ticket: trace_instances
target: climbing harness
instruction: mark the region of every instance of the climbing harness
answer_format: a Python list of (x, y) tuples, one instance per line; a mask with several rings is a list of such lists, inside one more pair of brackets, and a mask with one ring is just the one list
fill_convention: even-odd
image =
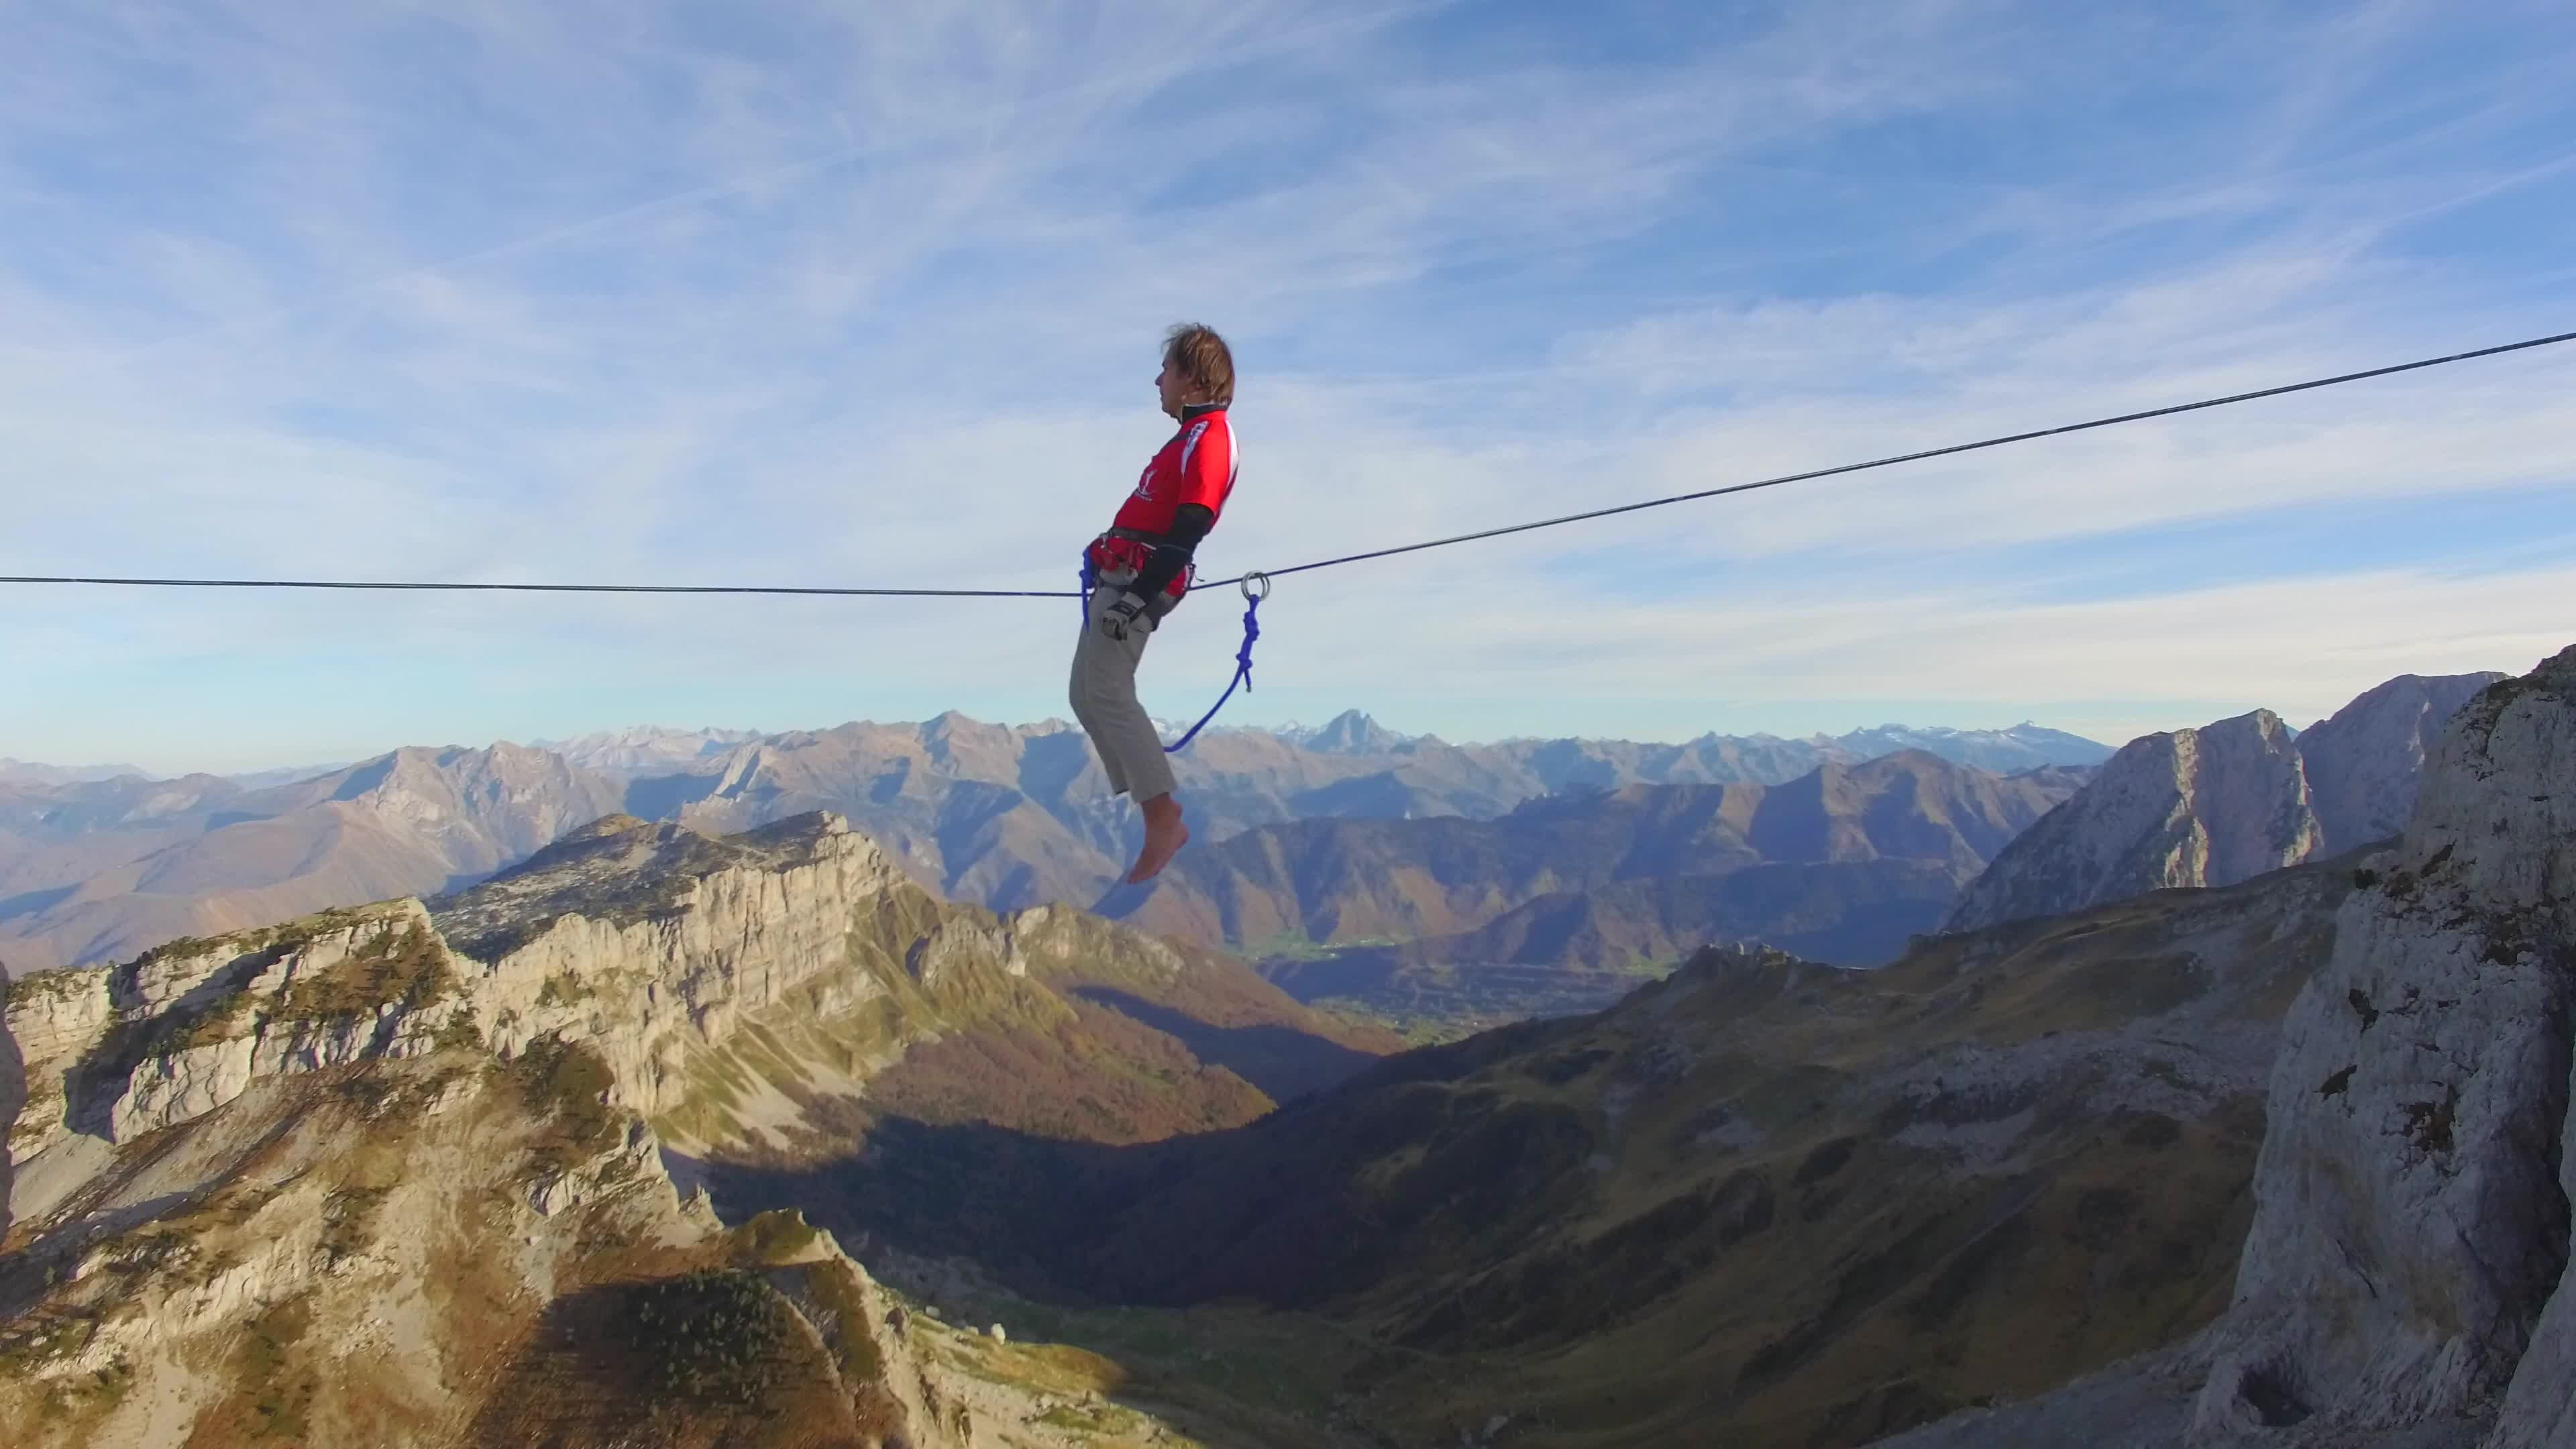
[[(1254, 570), (1235, 580), (1248, 603), (1243, 618), (1245, 635), (1238, 653), (1236, 673), (1214, 705), (1176, 742), (1163, 747), (1166, 754), (1175, 753), (1187, 747), (1222, 708), (1239, 684), (1249, 693), (1253, 647), (1259, 635), (1257, 612), (1260, 603), (1268, 597), (1272, 587), (1269, 575)], [(1081, 562), (1079, 595), (1082, 613), (1081, 627), (1086, 631), (1090, 628), (1090, 601), (1098, 583), (1098, 568), (1086, 545)]]

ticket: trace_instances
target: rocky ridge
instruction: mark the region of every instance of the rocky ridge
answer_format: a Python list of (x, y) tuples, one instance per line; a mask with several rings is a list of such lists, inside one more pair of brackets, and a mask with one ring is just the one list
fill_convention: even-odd
[(2447, 722), (2475, 694), (2508, 676), (2490, 672), (2442, 677), (2403, 675), (2376, 687), (2300, 735), (2296, 742), (2317, 818), (2331, 849), (2342, 850), (2397, 837), (2412, 814), (2425, 767)]
[(816, 1010), (848, 1009), (874, 983), (839, 968), (848, 918), (867, 900), (909, 882), (863, 839), (828, 817), (787, 823), (741, 845), (612, 817), (548, 849), (514, 874), (454, 903), (447, 921), (465, 950), (455, 951), (423, 902), (407, 899), (211, 940), (175, 942), (116, 970), (31, 977), (13, 990), (10, 1017), (40, 1094), (13, 1130), (12, 1154), (23, 1161), (79, 1132), (116, 1144), (221, 1107), (260, 1077), (415, 1055), (447, 1039), (482, 1038), (507, 1057), (551, 1036), (596, 1042), (610, 1063), (618, 1103), (649, 1114), (677, 1103), (679, 1063), (688, 1051), (720, 1045), (744, 1019), (817, 980)]
[(2228, 1311), (2204, 1334), (2025, 1403), (1944, 1423), (1894, 1441), (1910, 1449), (2079, 1439), (2132, 1449), (2260, 1445), (2408, 1449), (2562, 1449), (2576, 1442), (2576, 1296), (2566, 1291), (2576, 1140), (2570, 1078), (2576, 1040), (2576, 647), (2520, 677), (2484, 687), (2441, 730), (2401, 840), (2356, 868), (2329, 959), (2290, 1009), (2268, 1083), (2267, 1123), (2240, 1270)]
[[(1704, 938), (1740, 938), (1786, 918), (1752, 904), (1730, 909), (1729, 874), (1766, 865), (1814, 865), (1805, 892), (1820, 901), (1832, 896), (1833, 867), (1852, 866), (1852, 908), (1873, 908), (1892, 894), (1876, 862), (1915, 861), (1943, 880), (1908, 884), (1901, 924), (1870, 938), (1891, 948), (1865, 964), (1886, 960), (1909, 932), (1933, 928), (1954, 889), (2076, 787), (2056, 774), (1999, 776), (1911, 750), (1860, 764), (1830, 763), (1778, 784), (1640, 785), (1530, 799), (1499, 819), (1313, 820), (1258, 828), (1183, 855), (1149, 894), (1103, 903), (1103, 909), (1166, 935), (1256, 943), (1284, 936), (1318, 944), (1377, 939), (1452, 938), (1461, 949), (1477, 949), (1464, 934), (1539, 900), (1651, 881), (1702, 902), (1659, 911)], [(1840, 922), (1834, 910), (1810, 907), (1790, 929), (1831, 932)]]
[[(852, 1103), (958, 1032), (1035, 1023), (1074, 1043), (1106, 1011), (1049, 984), (1106, 985), (1177, 1031), (1185, 1008), (1275, 1035), (1297, 1010), (1282, 997), (1207, 1012), (1206, 984), (1156, 993), (1193, 965), (1174, 949), (1056, 908), (1003, 917), (935, 901), (839, 818), (814, 815), (725, 840), (618, 816), (592, 823), (476, 889), (428, 903), (408, 898), (160, 949), (110, 972), (44, 974), (12, 984), (5, 1019), (33, 1098), (9, 1115), (7, 1202), (16, 1221), (0, 1264), (0, 1350), (37, 1367), (20, 1396), (0, 1387), (0, 1424), (63, 1424), (45, 1443), (147, 1444), (241, 1419), (240, 1394), (201, 1372), (246, 1332), (272, 1373), (317, 1324), (330, 1324), (331, 1351), (299, 1350), (289, 1411), (373, 1442), (452, 1443), (460, 1417), (509, 1442), (536, 1442), (565, 1414), (601, 1445), (625, 1408), (613, 1389), (632, 1358), (583, 1347), (631, 1320), (634, 1296), (717, 1294), (756, 1319), (791, 1305), (783, 1385), (825, 1421), (917, 1445), (1126, 1443), (1156, 1426), (1150, 1414), (1103, 1400), (1123, 1380), (1113, 1367), (918, 1324), (906, 1350), (898, 1311), (829, 1244), (790, 1264), (761, 1258), (672, 1183), (665, 1146), (779, 1154), (833, 1140)], [(1181, 1053), (1175, 1090), (1212, 1089), (1233, 1124), (1270, 1106), (1257, 1089)], [(476, 1277), (484, 1308), (384, 1309), (434, 1298), (478, 1253), (498, 1265)], [(468, 1359), (515, 1387), (483, 1398), (459, 1386)], [(1140, 1026), (1106, 1037), (1111, 1077)], [(393, 1434), (370, 1415), (450, 1426)], [(391, 1408), (349, 1385), (400, 1383)], [(841, 1324), (870, 1324), (864, 1350)]]
[[(1095, 899), (1134, 854), (1132, 810), (1110, 796), (1082, 735), (1060, 721), (1006, 728), (952, 713), (917, 724), (856, 723), (818, 732), (623, 730), (529, 747), (406, 749), (353, 765), (283, 771), (260, 777), (82, 778), (95, 772), (31, 770), (0, 774), (0, 949), (20, 972), (125, 959), (166, 939), (260, 926), (319, 909), (453, 888), (522, 857), (565, 830), (616, 810), (724, 835), (821, 809), (848, 817), (928, 888), (999, 909)], [(1549, 791), (1655, 783), (1775, 782), (1859, 756), (1844, 742), (1710, 736), (1677, 745), (1565, 738), (1464, 746), (1392, 733), (1354, 710), (1318, 730), (1216, 729), (1175, 762), (1204, 841), (1259, 824), (1316, 817), (1495, 816)], [(1903, 731), (1934, 751), (2011, 761), (2055, 759), (2083, 746), (2001, 731)]]
[(2404, 838), (2345, 909), (2335, 956), (2293, 1009), (2271, 1083), (2272, 1116), (2235, 1304), (2211, 1338), (2212, 1372), (2192, 1421), (2199, 1435), (2263, 1425), (2302, 1425), (2304, 1437), (2393, 1427), (2470, 1410), (2504, 1395), (2493, 1446), (2564, 1445), (2576, 1431), (2568, 1390), (2576, 1380), (2576, 1301), (2557, 1291), (2570, 1255), (2570, 1042), (2576, 1039), (2576, 648), (2523, 678), (2485, 688), (2440, 736)]
[(2144, 736), (2121, 749), (2080, 792), (2006, 849), (1963, 893), (1943, 929), (1960, 930), (2068, 910), (2146, 890), (2231, 884), (2273, 868), (2392, 839), (2414, 803), (2428, 745), (2454, 711), (2477, 690), (2504, 676), (2489, 673), (2442, 677), (2401, 676), (2369, 691), (2295, 738), (2279, 717), (2264, 709), (2196, 729)]
[[(596, 1099), (605, 1072), (580, 1048), (551, 1047), (503, 1064), (467, 1046), (256, 1080), (231, 1100), (120, 1149), (0, 1261), (0, 1434), (31, 1449), (155, 1449), (161, 1445), (546, 1443), (607, 1449), (651, 1425), (663, 1443), (1082, 1446), (1101, 1441), (1049, 1428), (1061, 1403), (1100, 1394), (1012, 1388), (1064, 1380), (1041, 1364), (994, 1372), (1001, 1350), (911, 1311), (823, 1235), (785, 1213), (729, 1231), (666, 1175), (650, 1128)], [(693, 1324), (688, 1335), (655, 1333), (656, 1313)], [(988, 1366), (961, 1373), (961, 1353)]]
[(2291, 738), (2277, 715), (2262, 710), (2204, 727), (2142, 737), (2116, 753), (2087, 786), (2005, 849), (1967, 888), (1943, 928), (1962, 931), (2018, 918), (2052, 915), (2156, 888), (2229, 884), (2312, 857), (2323, 845)]
[[(455, 1041), (478, 1040), (508, 1059), (547, 1039), (584, 1042), (606, 1060), (611, 1102), (658, 1120), (684, 1144), (705, 1141), (688, 1127), (716, 1096), (722, 1134), (737, 1140), (773, 1137), (800, 1118), (814, 1092), (852, 1094), (912, 1045), (996, 1013), (1061, 1021), (1073, 1010), (1031, 974), (1111, 983), (1142, 999), (1181, 990), (1185, 959), (1174, 947), (1056, 906), (1003, 915), (939, 903), (840, 818), (817, 813), (725, 839), (613, 815), (574, 832), (482, 886), (428, 903), (408, 898), (219, 938), (176, 941), (112, 971), (44, 974), (12, 984), (8, 1020), (26, 1056), (33, 1100), (13, 1119), (11, 1155), (23, 1163), (77, 1137), (117, 1145), (224, 1105), (258, 1078), (417, 1055)], [(727, 1060), (746, 1029), (755, 1063)], [(1275, 1022), (1303, 1021), (1275, 991)], [(836, 1035), (811, 1033), (830, 1022), (857, 1023)]]

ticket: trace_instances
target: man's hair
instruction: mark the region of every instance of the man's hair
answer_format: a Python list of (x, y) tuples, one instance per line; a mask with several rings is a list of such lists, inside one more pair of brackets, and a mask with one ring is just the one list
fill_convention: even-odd
[(1234, 368), (1229, 347), (1215, 331), (1197, 323), (1182, 323), (1169, 329), (1162, 358), (1166, 367), (1175, 369), (1185, 378), (1205, 391), (1215, 403), (1231, 405), (1234, 391)]

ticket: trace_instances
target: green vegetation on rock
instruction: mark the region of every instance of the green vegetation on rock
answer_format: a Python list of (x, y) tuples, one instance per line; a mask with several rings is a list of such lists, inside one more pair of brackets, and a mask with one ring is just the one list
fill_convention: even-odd
[(868, 1323), (868, 1309), (857, 1272), (847, 1262), (827, 1261), (816, 1265), (806, 1276), (806, 1289), (833, 1320), (831, 1334), (835, 1355), (846, 1385), (853, 1388), (883, 1380), (885, 1365)]
[(820, 1237), (819, 1231), (807, 1224), (799, 1212), (791, 1208), (762, 1212), (732, 1231), (734, 1242), (743, 1259), (758, 1266), (775, 1266), (795, 1261), (810, 1250)]
[(549, 1128), (534, 1150), (539, 1159), (564, 1168), (613, 1144), (623, 1115), (605, 1101), (615, 1077), (606, 1062), (590, 1046), (550, 1037), (530, 1045), (518, 1058), (496, 1067), (519, 1092), (528, 1110)]
[(790, 1342), (789, 1307), (757, 1274), (739, 1270), (702, 1270), (643, 1286), (633, 1293), (630, 1320), (635, 1348), (653, 1360), (658, 1389), (699, 1405), (745, 1409), (758, 1408), (780, 1381), (782, 1355)]
[(300, 1297), (267, 1310), (252, 1321), (235, 1360), (240, 1390), (256, 1418), (255, 1435), (295, 1443), (307, 1442), (309, 1435), (308, 1415), (318, 1386), (308, 1356), (296, 1353), (311, 1325), (311, 1304)]
[(11, 1009), (47, 999), (65, 1000), (87, 989), (94, 978), (89, 972), (66, 970), (41, 972), (14, 978), (6, 982), (5, 1005)]
[(425, 923), (415, 921), (402, 933), (382, 932), (359, 945), (342, 960), (322, 970), (296, 976), (279, 996), (271, 1019), (281, 1021), (321, 1020), (356, 1015), (372, 1015), (387, 1005), (414, 1007), (455, 994), (460, 988), (442, 944)]

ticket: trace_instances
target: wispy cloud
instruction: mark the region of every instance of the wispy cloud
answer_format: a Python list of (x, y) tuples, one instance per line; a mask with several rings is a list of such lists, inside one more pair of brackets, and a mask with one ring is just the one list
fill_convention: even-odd
[[(1147, 400), (1156, 328), (1182, 315), (1224, 326), (1244, 361), (1245, 486), (1208, 559), (1229, 572), (2148, 405), (2565, 327), (2576, 23), (2544, 3), (2086, 15), (2008, 2), (1798, 6), (1776, 14), (1411, 4), (891, 5), (309, 7), (104, 3), (0, 11), (0, 44), (32, 61), (0, 101), (1, 570), (1057, 586), (1163, 428)], [(1708, 729), (1768, 700), (2128, 701), (2292, 703), (2396, 671), (2484, 665), (2575, 627), (2544, 588), (2576, 560), (2551, 490), (2576, 473), (2567, 360), (2536, 356), (1302, 577), (1274, 604), (1272, 700), (1361, 703), (1451, 734), (1542, 732), (1566, 689), (1670, 733), (1671, 699), (1705, 699)], [(0, 754), (260, 760), (342, 754), (436, 730), (528, 736), (644, 717), (803, 723), (952, 702), (1025, 716), (1052, 713), (1064, 633), (1046, 606), (37, 596), (9, 593)], [(2310, 557), (2314, 510), (2403, 510), (2443, 499), (2532, 500), (2510, 571), (2457, 579), (2458, 538), (2372, 537), (2367, 561)], [(1207, 603), (1173, 626), (1155, 667), (1221, 679), (1233, 610)], [(2153, 586), (2180, 529), (2233, 529), (2227, 556)], [(154, 712), (176, 681), (204, 706), (183, 725)], [(382, 665), (366, 691), (331, 693), (355, 659)], [(2218, 620), (2297, 597), (2276, 627)]]

